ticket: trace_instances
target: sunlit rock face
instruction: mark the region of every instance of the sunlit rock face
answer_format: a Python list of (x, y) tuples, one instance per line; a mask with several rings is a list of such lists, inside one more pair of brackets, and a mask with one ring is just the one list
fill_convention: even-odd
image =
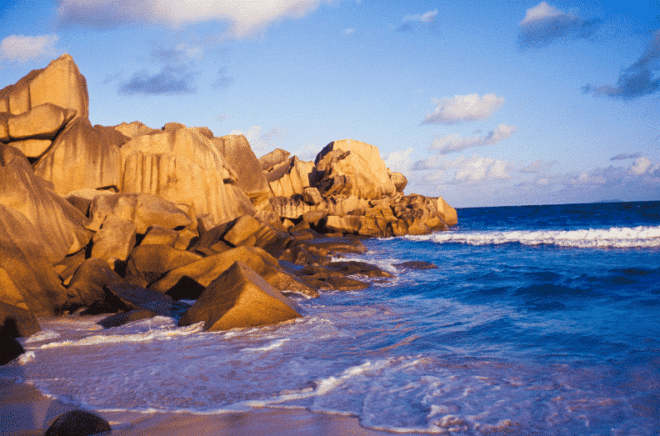
[(23, 114), (40, 105), (47, 103), (51, 103), (62, 108), (75, 110), (75, 117), (88, 118), (89, 114), (89, 100), (86, 81), (84, 77), (79, 71), (71, 56), (65, 53), (59, 58), (51, 62), (46, 68), (34, 70), (13, 85), (8, 86), (0, 90), (0, 112), (7, 112), (13, 115)]
[(375, 199), (395, 194), (397, 190), (395, 185), (390, 178), (388, 169), (381, 158), (377, 147), (360, 141), (347, 139), (330, 142), (317, 156), (315, 161), (317, 176), (314, 184), (323, 195), (354, 195), (361, 198), (370, 199)]
[(284, 296), (245, 264), (241, 261), (237, 261), (227, 270), (207, 287), (196, 302), (183, 316), (178, 323), (182, 326), (204, 321), (204, 330), (212, 331), (228, 330), (234, 328), (259, 326), (277, 323), (301, 317), (294, 302)]
[(256, 207), (267, 202), (268, 198), (272, 196), (268, 182), (261, 170), (261, 166), (244, 135), (228, 135), (220, 138), (213, 138), (213, 142), (229, 165), (235, 170), (237, 175), (236, 186), (242, 189)]
[(121, 146), (122, 164), (122, 176), (121, 191), (127, 193), (145, 192), (159, 196), (171, 202), (190, 205), (197, 215), (208, 215), (211, 221), (215, 223), (225, 222), (247, 213), (254, 214), (254, 207), (244, 192), (235, 185), (238, 175), (224, 158), (210, 139), (204, 136), (194, 129), (183, 128), (177, 130), (138, 136)]

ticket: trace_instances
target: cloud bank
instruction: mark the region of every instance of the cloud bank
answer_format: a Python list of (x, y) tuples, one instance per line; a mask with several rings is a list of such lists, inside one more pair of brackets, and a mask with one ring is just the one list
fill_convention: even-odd
[(228, 35), (237, 38), (245, 37), (259, 32), (272, 22), (286, 18), (299, 18), (316, 9), (322, 3), (329, 3), (333, 0), (265, 0), (257, 2), (253, 1), (217, 0), (213, 1), (203, 0), (136, 0), (132, 1), (118, 0), (58, 0), (58, 16), (60, 25), (77, 25), (95, 28), (111, 28), (121, 25), (136, 22), (162, 24), (175, 28), (190, 24), (215, 20), (225, 21), (229, 23)]
[(620, 75), (615, 86), (611, 85), (596, 86), (590, 85), (585, 85), (582, 90), (586, 93), (591, 93), (595, 95), (601, 95), (619, 98), (627, 100), (656, 93), (660, 88), (660, 30), (656, 30), (648, 46), (642, 56), (632, 65), (624, 70)]
[(20, 63), (24, 63), (33, 60), (37, 60), (47, 55), (53, 55), (55, 50), (55, 45), (60, 37), (56, 35), (27, 36), (23, 35), (9, 35), (0, 42), (0, 60), (5, 60), (14, 61)]
[(557, 40), (566, 39), (586, 38), (592, 35), (598, 23), (597, 20), (588, 21), (572, 14), (561, 11), (549, 5), (544, 0), (536, 6), (527, 10), (525, 17), (519, 24), (518, 44), (522, 48), (537, 48), (546, 46)]
[(188, 94), (196, 92), (192, 82), (195, 75), (183, 66), (178, 67), (166, 66), (159, 73), (151, 74), (146, 68), (137, 72), (124, 84), (119, 88), (119, 93), (125, 95), (134, 95), (138, 94), (151, 95), (155, 95), (164, 94), (168, 95), (179, 94)]
[(504, 124), (499, 124), (496, 129), (483, 136), (464, 137), (457, 134), (452, 134), (447, 136), (435, 138), (431, 144), (431, 148), (439, 150), (439, 154), (447, 154), (461, 151), (469, 148), (493, 145), (512, 136), (517, 131), (517, 127)]
[(450, 98), (444, 97), (441, 99), (432, 99), (436, 107), (434, 112), (426, 116), (421, 124), (442, 124), (449, 125), (454, 124), (460, 121), (471, 121), (487, 119), (492, 115), (494, 111), (502, 107), (505, 101), (504, 97), (498, 97), (494, 94), (487, 94), (482, 97), (475, 93), (467, 95), (456, 95)]

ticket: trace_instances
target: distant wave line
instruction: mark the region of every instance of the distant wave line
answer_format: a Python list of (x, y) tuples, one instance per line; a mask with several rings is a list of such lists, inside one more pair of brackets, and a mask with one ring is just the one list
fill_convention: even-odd
[(532, 246), (539, 245), (553, 245), (562, 247), (583, 248), (647, 248), (660, 247), (660, 226), (641, 226), (637, 227), (614, 227), (607, 229), (546, 230), (518, 230), (500, 231), (442, 232), (429, 235), (415, 236), (405, 236), (404, 238), (417, 241), (429, 241), (437, 243), (455, 243), (473, 245), (495, 245), (515, 243)]

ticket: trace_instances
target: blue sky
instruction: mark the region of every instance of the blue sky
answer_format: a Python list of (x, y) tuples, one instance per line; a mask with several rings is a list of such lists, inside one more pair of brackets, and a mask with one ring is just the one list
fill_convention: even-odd
[(0, 7), (0, 88), (10, 84), (65, 52), (71, 54), (88, 83), (91, 122), (108, 126), (138, 120), (156, 129), (173, 120), (191, 126), (207, 126), (218, 136), (239, 132), (246, 135), (258, 157), (279, 146), (309, 160), (330, 141), (350, 138), (376, 145), (391, 169), (404, 173), (410, 181), (405, 193), (440, 195), (456, 207), (660, 199), (660, 0), (597, 1), (455, 0), (448, 1), (292, 0), (268, 1), (92, 0), (11, 0)]

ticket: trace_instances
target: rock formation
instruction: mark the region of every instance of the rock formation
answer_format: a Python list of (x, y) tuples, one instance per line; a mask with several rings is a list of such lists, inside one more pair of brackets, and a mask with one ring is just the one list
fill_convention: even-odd
[[(109, 327), (157, 315), (174, 317), (182, 325), (203, 321), (207, 330), (249, 327), (290, 320), (302, 315), (298, 307), (283, 294), (314, 298), (323, 290), (358, 290), (370, 286), (359, 277), (385, 281), (391, 274), (360, 262), (330, 262), (332, 256), (366, 251), (358, 237), (423, 234), (457, 224), (457, 212), (442, 199), (404, 194), (407, 178), (388, 169), (375, 146), (351, 139), (332, 141), (309, 163), (279, 148), (257, 159), (244, 135), (215, 136), (207, 127), (188, 127), (174, 121), (157, 130), (137, 121), (109, 127), (90, 124), (86, 82), (70, 56), (65, 55), (0, 91), (0, 334), (12, 348), (16, 337), (29, 336), (40, 329), (36, 316), (47, 316), (82, 309), (84, 314), (110, 313), (100, 324)], [(198, 300), (193, 306), (175, 300)]]

